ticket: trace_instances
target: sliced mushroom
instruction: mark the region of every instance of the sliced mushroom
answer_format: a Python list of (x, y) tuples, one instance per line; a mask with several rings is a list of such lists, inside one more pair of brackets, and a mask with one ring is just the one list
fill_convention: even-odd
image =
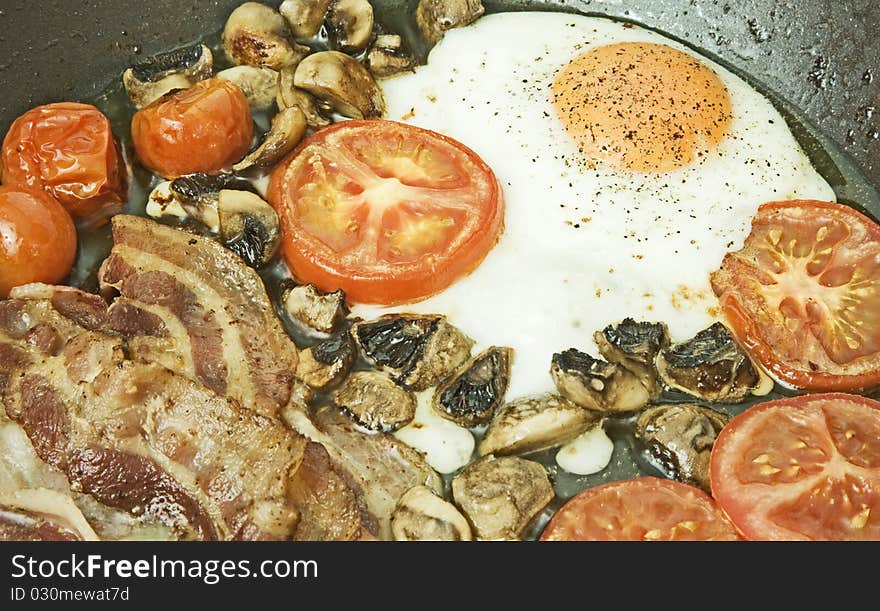
[(171, 74), (155, 82), (144, 82), (136, 81), (131, 75), (130, 68), (123, 73), (123, 83), (131, 103), (136, 109), (142, 109), (171, 92), (189, 88), (193, 83), (186, 77), (180, 74)]
[(372, 39), (374, 19), (372, 6), (368, 0), (335, 0), (330, 7), (326, 17), (326, 22), (330, 38), (335, 47), (346, 53), (357, 53), (364, 50)]
[(582, 407), (605, 412), (627, 412), (642, 408), (650, 401), (650, 395), (637, 376), (617, 363), (610, 363), (574, 349), (570, 349), (552, 356), (551, 375), (560, 394)]
[(459, 369), (455, 375), (438, 387), (434, 399), (434, 406), (441, 415), (463, 426), (472, 427), (487, 423), (493, 416), (497, 408), (503, 403), (509, 382), (512, 353), (511, 348), (491, 347), (473, 358)]
[(137, 80), (143, 82), (154, 82), (172, 73), (176, 73), (193, 80), (193, 82), (205, 79), (211, 76), (213, 68), (213, 55), (209, 47), (203, 44), (196, 44), (191, 46), (157, 54), (144, 59), (127, 70)]
[(654, 361), (659, 351), (669, 345), (668, 329), (664, 323), (638, 322), (629, 317), (616, 325), (610, 325), (601, 331), (594, 334), (594, 339), (602, 356), (610, 362), (619, 364), (637, 376), (648, 393), (650, 400), (655, 400), (662, 391)]
[(349, 374), (354, 363), (356, 355), (356, 348), (348, 330), (344, 330), (302, 351), (297, 366), (297, 377), (316, 390), (324, 390), (336, 384)]
[(222, 37), (223, 46), (230, 59), (237, 65), (263, 66), (276, 70), (299, 63), (310, 51), (308, 47), (291, 42), (289, 29), (286, 21), (280, 14), (270, 7), (256, 2), (246, 2), (235, 9), (230, 15), (225, 25)]
[(466, 515), (478, 539), (519, 539), (533, 520), (549, 503), (555, 496), (545, 468), (539, 463), (516, 457), (489, 457), (482, 458), (465, 468), (452, 482), (452, 490), (455, 502)]
[(316, 98), (309, 93), (295, 86), (295, 68), (288, 67), (281, 70), (279, 74), (278, 87), (278, 94), (276, 100), (279, 110), (292, 107), (298, 107), (305, 115), (308, 126), (313, 129), (318, 129), (330, 124), (331, 120), (322, 114), (322, 110), (319, 106)]
[(216, 234), (220, 232), (220, 220), (218, 210), (219, 191), (226, 189), (255, 192), (255, 188), (247, 181), (230, 174), (210, 174), (198, 173), (180, 177), (169, 183), (161, 183), (150, 196), (151, 203), (156, 197), (161, 198), (167, 197), (164, 185), (168, 185), (173, 203), (166, 209), (172, 213), (179, 216), (178, 211), (182, 210), (184, 214), (181, 218), (189, 216), (197, 220), (208, 228), (211, 232)]
[(229, 174), (212, 175), (200, 173), (180, 177), (174, 180), (160, 183), (155, 187), (148, 198), (146, 209), (147, 214), (153, 218), (174, 217), (180, 220), (191, 218), (199, 222), (212, 233), (216, 234), (220, 232), (220, 220), (218, 210), (219, 192), (224, 189), (255, 191), (254, 187), (248, 182)]
[(428, 487), (421, 485), (410, 489), (400, 498), (391, 518), (391, 528), (395, 541), (470, 541), (472, 537), (470, 526), (455, 506), (438, 496)]
[(302, 140), (307, 128), (306, 117), (298, 107), (291, 107), (280, 111), (273, 117), (269, 131), (260, 146), (250, 153), (242, 160), (233, 166), (234, 171), (242, 171), (254, 167), (265, 168), (274, 164), (286, 155)]
[(480, 0), (420, 0), (416, 12), (416, 20), (419, 30), (427, 41), (432, 44), (438, 42), (447, 30), (470, 24), (483, 14), (485, 10)]
[(452, 373), (469, 358), (474, 342), (441, 316), (395, 315), (384, 316), (376, 320), (356, 323), (352, 328), (352, 335), (367, 360), (395, 376), (397, 383), (411, 390), (423, 390), (432, 386)]
[(278, 217), (273, 208), (255, 193), (248, 191), (225, 189), (219, 192), (218, 199), (219, 232), (224, 245), (237, 254), (251, 267), (260, 268), (269, 262), (277, 250), (280, 238), (280, 225)]
[(336, 111), (345, 116), (358, 119), (381, 117), (385, 109), (385, 102), (381, 91), (370, 72), (352, 57), (338, 51), (322, 51), (308, 56), (297, 66), (294, 77), (294, 85), (311, 93), (321, 100), (325, 101)]
[(496, 413), (480, 443), (479, 454), (485, 456), (490, 454), (501, 455), (530, 453), (562, 445), (573, 439), (596, 424), (597, 416), (562, 397), (550, 394), (540, 396), (521, 398), (509, 403)]
[(286, 20), (294, 36), (299, 39), (305, 39), (314, 37), (319, 33), (332, 0), (286, 0), (279, 6), (279, 12)]
[(408, 53), (404, 47), (402, 39), (399, 35), (388, 34), (377, 36), (366, 56), (365, 64), (374, 76), (382, 78), (413, 69), (417, 63), (415, 57)]
[(173, 217), (179, 220), (183, 220), (189, 217), (189, 215), (175, 195), (171, 187), (171, 181), (163, 181), (156, 186), (151, 192), (148, 198), (146, 206), (146, 214), (155, 219)]
[(358, 371), (349, 376), (342, 386), (331, 394), (332, 401), (341, 409), (347, 413), (360, 425), (371, 430), (396, 430), (412, 420), (415, 413), (416, 401), (413, 395), (399, 386), (386, 374), (376, 371)]
[(171, 186), (176, 196), (186, 204), (192, 205), (207, 200), (216, 200), (217, 196), (221, 190), (228, 189), (257, 192), (251, 183), (244, 179), (227, 173), (219, 174), (196, 173), (180, 177), (171, 182)]
[(293, 320), (306, 327), (320, 333), (331, 333), (346, 315), (347, 311), (346, 301), (344, 292), (340, 290), (330, 293), (321, 293), (314, 285), (309, 284), (305, 285), (299, 285), (285, 291), (282, 297), (282, 301), (285, 311)]
[(662, 350), (657, 357), (657, 366), (664, 383), (671, 387), (711, 402), (739, 402), (762, 385), (762, 376), (733, 338), (725, 326), (720, 323), (715, 323), (687, 341)]
[(203, 44), (197, 44), (192, 46), (152, 56), (125, 70), (123, 74), (124, 87), (132, 104), (139, 109), (145, 107), (172, 90), (189, 88), (194, 83), (211, 76), (213, 65), (213, 56), (211, 50)]
[(216, 77), (231, 82), (243, 92), (252, 110), (257, 111), (264, 111), (269, 109), (276, 100), (279, 92), (279, 73), (269, 68), (240, 65), (218, 72)]
[(672, 404), (653, 407), (642, 413), (637, 420), (635, 430), (636, 437), (646, 446), (651, 455), (668, 475), (678, 480), (709, 490), (709, 463), (711, 450), (717, 436), (729, 420), (728, 416), (709, 408), (692, 404)]

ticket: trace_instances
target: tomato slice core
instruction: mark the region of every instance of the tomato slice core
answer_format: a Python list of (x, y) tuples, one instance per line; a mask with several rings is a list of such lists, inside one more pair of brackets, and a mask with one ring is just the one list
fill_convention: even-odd
[(283, 253), (294, 274), (302, 281), (315, 283), (322, 290), (344, 289), (351, 301), (391, 305), (423, 298), (442, 290), (476, 267), (496, 243), (503, 226), (503, 204), (496, 178), (489, 167), (474, 153), (460, 143), (430, 131), (390, 121), (345, 121), (311, 135), (272, 174), (268, 198), (280, 215), (284, 231)]

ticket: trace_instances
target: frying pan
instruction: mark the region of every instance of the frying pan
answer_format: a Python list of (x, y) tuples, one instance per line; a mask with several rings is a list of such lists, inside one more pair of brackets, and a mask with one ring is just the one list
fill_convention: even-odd
[[(840, 199), (880, 218), (880, 113), (880, 46), (880, 14), (870, 0), (483, 0), (489, 11), (548, 8), (615, 17), (653, 28), (694, 47), (745, 78), (771, 99), (789, 120), (791, 128)], [(88, 3), (44, 0), (37, 6), (29, 0), (0, 0), (0, 127), (2, 135), (15, 117), (36, 104), (65, 100), (89, 100), (116, 82), (125, 68), (148, 55), (190, 43), (220, 31), (231, 10), (243, 0), (142, 0), (133, 4), (119, 0), (92, 0)], [(625, 422), (613, 420), (606, 429), (615, 442), (615, 458), (609, 468), (597, 475), (579, 477), (560, 472), (556, 478), (556, 491), (563, 497), (605, 481), (637, 476), (644, 467), (636, 462), (628, 444), (631, 437)], [(414, 8), (418, 0), (372, 0), (379, 21), (414, 41)], [(552, 465), (552, 452), (540, 459)], [(79, 286), (88, 281), (72, 276)], [(557, 508), (562, 498), (555, 499), (552, 508)], [(109, 249), (109, 236), (102, 238)]]
[[(556, 7), (562, 10), (601, 14), (632, 20), (661, 30), (720, 59), (801, 110), (807, 121), (849, 154), (871, 183), (880, 186), (880, 115), (874, 109), (880, 110), (880, 15), (874, 0), (545, 0), (484, 0), (488, 8)], [(1, 0), (0, 7), (0, 115), (0, 133), (4, 133), (14, 118), (34, 105), (51, 101), (90, 98), (118, 79), (121, 71), (140, 57), (190, 42), (220, 29), (229, 13), (242, 0), (142, 0), (135, 2), (96, 0), (86, 3), (57, 0)], [(380, 20), (403, 14), (411, 17), (417, 0), (374, 0)]]

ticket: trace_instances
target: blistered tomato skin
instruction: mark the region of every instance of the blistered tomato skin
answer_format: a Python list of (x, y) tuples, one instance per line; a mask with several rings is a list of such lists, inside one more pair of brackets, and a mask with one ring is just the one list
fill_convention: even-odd
[(2, 152), (2, 178), (4, 184), (20, 185), (44, 190), (64, 206), (75, 218), (84, 219), (100, 212), (109, 213), (126, 199), (126, 170), (108, 120), (96, 107), (86, 104), (63, 102), (44, 105), (29, 110), (13, 123), (4, 140)]
[(131, 126), (132, 139), (138, 160), (148, 169), (168, 179), (197, 172), (214, 173), (227, 168), (244, 157), (251, 145), (253, 136), (253, 122), (247, 100), (242, 92), (229, 82), (217, 79), (207, 79), (189, 88), (168, 94), (134, 115)]
[(16, 186), (0, 186), (0, 298), (5, 298), (13, 287), (33, 282), (58, 283), (69, 275), (76, 255), (77, 236), (74, 224), (70, 216), (59, 203), (45, 192)]

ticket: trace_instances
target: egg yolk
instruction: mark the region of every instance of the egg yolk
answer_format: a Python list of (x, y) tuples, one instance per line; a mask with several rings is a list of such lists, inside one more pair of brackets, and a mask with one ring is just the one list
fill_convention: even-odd
[(646, 43), (618, 43), (595, 48), (573, 60), (562, 69), (555, 79), (552, 88), (554, 106), (567, 131), (574, 139), (584, 154), (613, 168), (642, 172), (665, 172), (685, 166), (717, 145), (727, 133), (731, 119), (731, 102), (726, 88), (716, 73), (691, 55), (665, 45)]

